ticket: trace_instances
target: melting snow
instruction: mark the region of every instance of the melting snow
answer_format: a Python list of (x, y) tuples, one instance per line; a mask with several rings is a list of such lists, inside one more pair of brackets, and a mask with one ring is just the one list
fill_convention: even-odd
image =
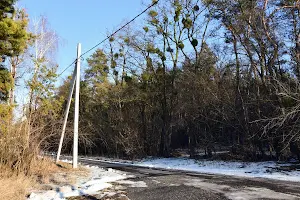
[(121, 180), (116, 182), (120, 184), (124, 185), (122, 184), (129, 186), (127, 187), (138, 188), (143, 188), (148, 187), (146, 183), (143, 181), (136, 181), (136, 182), (128, 180)]
[(92, 178), (88, 181), (82, 184), (78, 183), (73, 186), (68, 186), (58, 187), (57, 189), (53, 190), (46, 191), (42, 191), (38, 193), (31, 193), (31, 194), (28, 199), (31, 200), (63, 200), (68, 197), (78, 196), (85, 195), (91, 195), (99, 193), (99, 191), (112, 186), (110, 183), (116, 181), (125, 179), (129, 177), (124, 174), (115, 170), (109, 169), (107, 170), (92, 166), (93, 167), (89, 167), (91, 171), (92, 175), (91, 176)]
[(215, 174), (231, 175), (235, 176), (250, 177), (266, 178), (273, 179), (289, 181), (293, 181), (300, 182), (300, 171), (279, 171), (273, 170), (283, 165), (278, 164), (275, 162), (256, 162), (258, 163), (250, 162), (236, 162), (214, 161), (199, 161), (191, 159), (179, 158), (163, 158), (161, 159), (152, 159), (146, 160), (139, 162), (134, 163), (134, 165), (156, 168), (161, 168), (190, 171), (202, 173)]
[(106, 159), (103, 161), (102, 158), (80, 158), (86, 160), (91, 160), (114, 163), (146, 167), (155, 168), (159, 168), (175, 170), (180, 170), (194, 172), (212, 174), (218, 174), (236, 176), (247, 177), (266, 178), (279, 180), (288, 181), (300, 182), (300, 171), (284, 171), (276, 170), (278, 167), (287, 166), (290, 164), (279, 164), (275, 162), (254, 162), (214, 161), (203, 160), (203, 161), (185, 158), (158, 158), (146, 159), (139, 161), (113, 160)]
[(286, 194), (274, 191), (266, 188), (252, 187), (234, 188), (227, 185), (218, 184), (206, 182), (206, 181), (199, 179), (186, 179), (184, 185), (191, 186), (218, 193), (223, 194), (228, 198), (234, 200), (244, 200), (265, 199), (269, 199), (286, 200), (299, 199), (299, 197), (290, 194)]

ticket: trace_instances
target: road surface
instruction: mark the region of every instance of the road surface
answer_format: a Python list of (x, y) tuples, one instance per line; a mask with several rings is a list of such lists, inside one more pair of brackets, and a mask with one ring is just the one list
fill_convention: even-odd
[(133, 187), (126, 187), (127, 196), (132, 200), (186, 200), (211, 199), (215, 200), (232, 199), (236, 200), (253, 199), (276, 199), (280, 200), (285, 199), (300, 199), (300, 183), (257, 178), (248, 178), (229, 176), (204, 174), (189, 172), (172, 170), (156, 169), (144, 167), (138, 167), (126, 164), (118, 164), (99, 161), (90, 160), (83, 158), (79, 158), (79, 162), (84, 164), (98, 166), (104, 168), (110, 168), (122, 171), (135, 177), (129, 180), (147, 185), (142, 187), (137, 186)]

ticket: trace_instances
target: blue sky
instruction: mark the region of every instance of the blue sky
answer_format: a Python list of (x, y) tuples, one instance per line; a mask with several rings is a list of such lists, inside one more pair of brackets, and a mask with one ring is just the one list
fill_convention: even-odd
[[(29, 15), (30, 18), (36, 18), (41, 15), (46, 16), (50, 24), (52, 29), (56, 31), (63, 40), (63, 45), (60, 46), (57, 56), (57, 62), (60, 66), (59, 71), (60, 71), (70, 64), (76, 56), (76, 48), (79, 41), (82, 45), (82, 51), (88, 50), (90, 48), (106, 37), (106, 33), (114, 30), (132, 18), (140, 12), (145, 9), (146, 5), (140, 0), (84, 0), (86, 1), (78, 0), (19, 0), (18, 7), (24, 7)], [(66, 76), (71, 74), (71, 69), (63, 74)], [(151, 0), (146, 0), (145, 2), (151, 3)]]

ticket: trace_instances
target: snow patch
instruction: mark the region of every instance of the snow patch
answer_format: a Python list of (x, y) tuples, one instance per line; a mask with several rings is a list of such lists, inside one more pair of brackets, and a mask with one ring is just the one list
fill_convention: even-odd
[(154, 183), (159, 184), (162, 182), (156, 180), (152, 180)]
[(65, 159), (63, 160), (59, 160), (62, 162), (63, 162), (67, 163), (72, 164), (72, 161)]
[(184, 185), (189, 186), (191, 186), (199, 188), (206, 190), (212, 190), (218, 193), (223, 193), (223, 191), (227, 191), (231, 189), (232, 188), (226, 185), (220, 185), (218, 184), (205, 182), (201, 179), (185, 179), (184, 182), (185, 182)]
[(284, 165), (274, 162), (256, 162), (258, 163), (250, 162), (236, 162), (214, 161), (199, 161), (191, 159), (179, 158), (162, 158), (160, 159), (150, 159), (139, 162), (136, 162), (132, 165), (147, 167), (156, 168), (160, 168), (176, 170), (182, 170), (186, 171), (202, 173), (211, 174), (218, 174), (236, 176), (247, 177), (266, 178), (279, 180), (299, 182), (300, 180), (300, 171), (285, 171), (273, 170)]
[(243, 200), (266, 199), (285, 200), (297, 199), (300, 198), (292, 195), (276, 192), (275, 191), (264, 188), (259, 188), (249, 187), (239, 191), (235, 191), (225, 194), (226, 197), (233, 200)]
[(173, 170), (181, 170), (185, 171), (201, 173), (210, 174), (217, 174), (235, 176), (246, 177), (265, 178), (286, 181), (300, 182), (300, 171), (285, 171), (275, 170), (284, 166), (288, 166), (291, 164), (281, 164), (274, 162), (245, 162), (223, 161), (214, 161), (202, 160), (202, 161), (186, 158), (154, 158), (146, 159), (139, 161), (129, 161), (117, 159), (111, 159), (98, 157), (94, 158), (80, 158), (84, 160), (98, 161), (112, 163), (128, 165), (145, 167), (166, 169)]
[(128, 185), (128, 187), (137, 188), (144, 188), (148, 187), (146, 183), (143, 181), (138, 181), (136, 182), (128, 180), (121, 180), (116, 182), (120, 184)]
[(100, 191), (107, 188), (112, 187), (112, 184), (109, 183), (128, 178), (130, 176), (123, 175), (123, 173), (115, 170), (108, 170), (100, 169), (97, 167), (89, 166), (89, 167), (91, 171), (91, 176), (90, 180), (84, 183), (79, 183), (79, 182), (73, 185), (74, 186), (69, 185), (61, 187), (57, 187), (55, 190), (43, 191), (42, 191), (38, 193), (33, 193), (29, 196), (28, 200), (63, 200), (68, 197), (87, 195), (91, 195), (96, 194)]
[(200, 179), (186, 179), (184, 185), (189, 186), (191, 186), (203, 189), (209, 191), (213, 191), (216, 193), (224, 194), (228, 199), (236, 200), (269, 199), (288, 200), (299, 199), (299, 197), (294, 195), (286, 194), (278, 192), (265, 188), (250, 187), (240, 188), (234, 188), (227, 185), (221, 185), (213, 183), (210, 183)]

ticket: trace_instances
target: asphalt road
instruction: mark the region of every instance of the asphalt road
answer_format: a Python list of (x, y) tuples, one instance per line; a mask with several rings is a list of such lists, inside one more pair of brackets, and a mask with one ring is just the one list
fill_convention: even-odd
[(132, 187), (130, 186), (126, 187), (127, 196), (132, 200), (187, 200), (210, 199), (216, 200), (231, 199), (237, 200), (252, 199), (300, 199), (300, 183), (281, 181), (257, 178), (244, 178), (231, 176), (213, 175), (171, 170), (156, 169), (143, 167), (139, 167), (123, 164), (117, 164), (99, 161), (94, 161), (82, 158), (78, 159), (82, 163), (90, 165), (96, 165), (103, 168), (110, 168), (122, 171), (135, 177), (128, 180), (139, 183), (144, 183), (145, 186), (141, 187), (137, 186)]

